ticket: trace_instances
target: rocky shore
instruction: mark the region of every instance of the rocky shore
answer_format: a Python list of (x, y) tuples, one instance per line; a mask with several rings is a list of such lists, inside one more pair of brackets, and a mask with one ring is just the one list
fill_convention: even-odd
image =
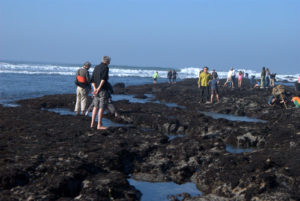
[[(116, 200), (140, 200), (142, 195), (139, 190), (129, 184), (128, 178), (145, 181), (156, 182), (172, 181), (179, 184), (193, 182), (203, 194), (195, 198), (185, 193), (182, 200), (186, 201), (257, 200), (300, 200), (300, 110), (295, 108), (284, 109), (267, 105), (267, 99), (272, 89), (254, 89), (246, 88), (238, 89), (220, 88), (221, 103), (213, 104), (199, 104), (199, 94), (195, 79), (187, 79), (174, 85), (162, 84), (125, 87), (122, 83), (114, 85), (115, 94), (133, 95), (139, 100), (151, 99), (142, 103), (136, 103), (125, 100), (114, 101), (119, 113), (118, 119), (108, 114), (104, 116), (112, 121), (129, 125), (124, 127), (113, 127), (103, 131), (89, 129), (90, 117), (67, 115), (63, 116), (43, 109), (56, 108), (74, 109), (75, 95), (71, 94), (45, 96), (40, 98), (19, 101), (20, 107), (4, 107), (0, 105), (0, 156), (0, 200), (6, 201), (15, 200), (99, 200), (103, 201)], [(233, 121), (223, 118), (215, 119), (202, 112), (211, 112), (228, 115), (245, 116), (265, 121)], [(236, 154), (228, 152), (227, 147), (229, 146), (251, 148), (252, 151)], [(294, 89), (287, 87), (287, 96), (295, 94)], [(175, 194), (169, 199), (179, 200)]]

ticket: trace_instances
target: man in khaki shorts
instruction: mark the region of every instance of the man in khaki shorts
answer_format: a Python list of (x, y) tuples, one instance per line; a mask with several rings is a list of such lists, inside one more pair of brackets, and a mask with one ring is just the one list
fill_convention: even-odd
[(108, 96), (109, 98), (108, 89), (108, 76), (109, 70), (108, 66), (110, 63), (111, 58), (107, 56), (103, 56), (101, 64), (95, 66), (91, 80), (92, 85), (94, 90), (93, 93), (95, 96), (93, 100), (94, 106), (92, 114), (92, 119), (90, 127), (93, 128), (94, 126), (95, 118), (98, 111), (98, 120), (97, 129), (100, 130), (108, 129), (102, 125), (102, 122), (103, 112), (106, 107), (108, 103)]
[(86, 109), (87, 99), (90, 88), (91, 90), (90, 83), (90, 78), (89, 73), (88, 71), (91, 65), (91, 63), (89, 62), (85, 62), (82, 68), (78, 69), (78, 70), (76, 73), (76, 77), (75, 84), (77, 85), (76, 94), (76, 102), (75, 109), (76, 115), (79, 115), (79, 113), (83, 116)]

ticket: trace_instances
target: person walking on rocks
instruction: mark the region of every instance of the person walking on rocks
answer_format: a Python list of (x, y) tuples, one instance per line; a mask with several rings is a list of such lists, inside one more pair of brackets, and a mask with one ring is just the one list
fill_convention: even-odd
[(104, 127), (102, 123), (103, 112), (106, 107), (108, 103), (108, 96), (109, 98), (108, 91), (108, 86), (107, 82), (109, 77), (109, 70), (108, 65), (110, 64), (111, 58), (107, 56), (103, 56), (101, 64), (97, 65), (94, 69), (91, 81), (93, 88), (93, 93), (95, 96), (93, 100), (94, 102), (94, 106), (92, 114), (91, 128), (95, 127), (94, 126), (95, 118), (98, 111), (98, 120), (97, 129), (99, 130), (103, 130), (108, 128)]
[(174, 69), (172, 72), (172, 80), (173, 84), (176, 84), (177, 73)]
[(231, 83), (231, 87), (234, 88), (234, 84), (232, 78), (233, 70), (235, 69), (231, 68), (228, 73), (226, 82), (224, 83), (224, 87), (229, 83)]
[(206, 100), (209, 104), (209, 95), (210, 95), (209, 91), (209, 87), (208, 83), (211, 79), (211, 75), (212, 74), (208, 73), (208, 67), (204, 67), (203, 72), (200, 73), (198, 81), (198, 88), (200, 88), (200, 102), (204, 103), (204, 95), (206, 92)]
[(76, 73), (76, 78), (75, 83), (77, 87), (76, 90), (76, 102), (74, 111), (76, 112), (76, 115), (80, 115), (78, 114), (84, 115), (84, 113), (86, 109), (88, 94), (91, 88), (90, 83), (90, 78), (89, 73), (88, 71), (91, 65), (91, 63), (86, 61), (82, 67), (83, 68), (78, 69)]
[(153, 83), (156, 84), (157, 82), (158, 76), (158, 72), (156, 71), (153, 75)]
[(265, 86), (265, 82), (266, 72), (265, 67), (262, 68), (261, 77), (261, 88), (264, 88)]

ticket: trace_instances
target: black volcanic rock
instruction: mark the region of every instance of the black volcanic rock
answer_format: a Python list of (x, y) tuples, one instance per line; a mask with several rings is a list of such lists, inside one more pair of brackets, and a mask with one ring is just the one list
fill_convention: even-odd
[[(205, 195), (196, 198), (185, 194), (183, 200), (300, 200), (300, 165), (299, 161), (300, 151), (300, 127), (299, 123), (300, 111), (289, 104), (289, 109), (267, 106), (267, 98), (271, 93), (271, 89), (247, 89), (247, 79), (243, 89), (232, 89), (220, 87), (221, 104), (199, 104), (199, 93), (195, 79), (187, 79), (174, 85), (162, 84), (124, 87), (120, 85), (115, 87), (120, 89), (120, 93), (134, 94), (140, 97), (150, 93), (157, 102), (134, 103), (124, 100), (114, 102), (119, 114), (117, 119), (112, 115), (105, 115), (109, 120), (130, 124), (126, 127), (113, 127), (103, 131), (89, 129), (90, 118), (68, 115), (63, 116), (40, 109), (60, 107), (74, 109), (75, 95), (71, 94), (46, 96), (34, 99), (18, 101), (22, 107), (10, 108), (0, 106), (0, 200), (138, 200), (142, 197), (140, 191), (129, 185), (127, 179), (131, 176), (145, 181), (160, 182), (172, 181), (180, 184), (192, 181)], [(217, 112), (224, 114), (233, 114), (266, 120), (266, 122), (252, 122), (232, 121), (225, 119), (214, 119), (198, 111)], [(243, 147), (250, 147), (254, 151), (237, 154), (226, 152), (227, 145)], [(296, 93), (294, 89), (287, 87), (289, 97)], [(184, 107), (168, 106), (162, 102), (174, 103)], [(182, 136), (176, 138), (176, 132)], [(175, 139), (167, 137), (171, 134)]]

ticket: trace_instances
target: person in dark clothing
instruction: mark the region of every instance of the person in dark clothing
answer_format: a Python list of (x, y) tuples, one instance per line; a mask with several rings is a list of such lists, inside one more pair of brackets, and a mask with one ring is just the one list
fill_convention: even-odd
[(109, 77), (109, 70), (108, 66), (110, 63), (110, 57), (106, 56), (105, 55), (102, 59), (102, 63), (96, 66), (94, 69), (92, 76), (91, 81), (93, 88), (93, 93), (95, 96), (93, 100), (94, 102), (94, 106), (92, 114), (91, 128), (95, 127), (94, 126), (95, 118), (97, 114), (97, 110), (98, 112), (98, 120), (97, 129), (100, 130), (107, 129), (107, 127), (103, 127), (102, 122), (103, 112), (108, 102), (108, 86), (107, 82)]
[[(109, 82), (107, 82), (108, 88), (108, 100), (107, 109), (108, 109), (110, 113), (115, 115), (115, 117), (118, 117), (118, 113), (117, 113), (115, 108), (112, 102), (112, 98), (111, 94), (113, 94), (114, 93), (113, 88)], [(93, 109), (94, 105), (94, 101), (92, 101), (92, 102), (88, 108), (85, 114), (86, 117), (90, 111), (91, 112)]]
[(168, 80), (169, 85), (172, 81), (172, 72), (173, 71), (169, 70), (167, 75), (168, 79)]
[(213, 69), (211, 75), (211, 76), (216, 78), (217, 79), (218, 79), (218, 75), (216, 71), (214, 70), (216, 69)]
[(251, 75), (250, 83), (251, 87), (253, 87), (255, 83), (255, 75)]
[(275, 76), (276, 78), (276, 73), (271, 73), (270, 76), (270, 83), (273, 88), (275, 85), (275, 80), (276, 82)]
[(266, 72), (265, 67), (262, 68), (261, 77), (261, 88), (265, 88), (265, 82)]
[(214, 94), (216, 94), (217, 101), (219, 104), (219, 97), (218, 88), (218, 84), (219, 82), (215, 76), (214, 76), (212, 80), (209, 81), (210, 86), (211, 90), (211, 105), (213, 102)]
[(176, 83), (177, 73), (174, 69), (172, 72), (172, 81), (174, 85)]

